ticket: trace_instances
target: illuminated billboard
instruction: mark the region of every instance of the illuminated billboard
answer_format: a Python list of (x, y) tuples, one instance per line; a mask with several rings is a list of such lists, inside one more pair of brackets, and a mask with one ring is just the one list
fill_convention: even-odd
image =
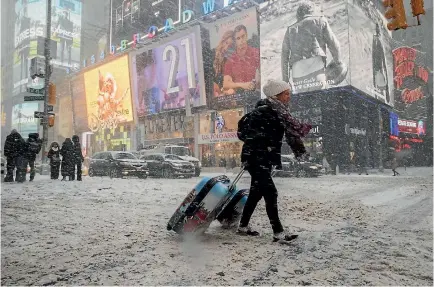
[(204, 26), (208, 31), (209, 37), (210, 53), (205, 53), (204, 62), (210, 72), (206, 74), (206, 82), (212, 86), (212, 92), (209, 96), (209, 107), (218, 110), (239, 107), (249, 103), (251, 104), (260, 99), (260, 91), (261, 83), (260, 66), (259, 31), (256, 7), (237, 14)]
[(29, 133), (33, 133), (38, 132), (39, 123), (38, 119), (34, 118), (34, 112), (39, 110), (39, 103), (24, 103), (22, 104), (14, 105), (12, 110), (12, 114), (11, 129), (16, 129), (20, 133), (23, 138), (27, 138)]
[[(37, 89), (42, 87), (43, 81), (36, 82), (32, 82), (29, 75), (30, 61), (33, 58), (38, 56), (38, 37), (46, 37), (46, 23), (47, 7), (46, 0), (15, 0), (15, 16), (16, 14), (14, 33), (14, 45), (15, 49), (14, 54), (13, 79), (13, 95), (26, 91), (27, 84)], [(82, 6), (81, 0), (52, 0), (52, 18), (51, 37), (53, 41), (57, 42), (57, 55), (51, 55), (52, 59), (51, 61), (54, 66), (78, 70), (80, 66), (80, 50), (81, 28)]]
[(88, 127), (93, 132), (107, 128), (111, 129), (115, 128), (120, 124), (133, 121), (133, 117), (130, 82), (129, 69), (129, 62), (128, 55), (126, 55), (84, 73), (84, 79), (86, 95), (86, 101), (88, 121)]
[(202, 48), (201, 48), (199, 28), (195, 27), (194, 29), (182, 33), (178, 33), (174, 36), (163, 42), (158, 44), (155, 48), (144, 48), (135, 53), (132, 60), (133, 70), (133, 79), (135, 90), (134, 95), (135, 107), (138, 117), (142, 117), (167, 111), (172, 110), (185, 108), (187, 96), (189, 97), (191, 106), (196, 107), (206, 104), (206, 99), (203, 82), (202, 59)]
[(155, 26), (160, 29), (164, 27), (166, 19), (172, 19), (174, 23), (179, 23), (181, 20), (181, 0), (112, 0), (112, 43), (118, 45), (123, 39), (133, 39), (133, 35), (138, 33), (145, 34), (150, 26)]
[(348, 28), (348, 11), (346, 0), (337, 0), (332, 2), (323, 0), (314, 2), (302, 1), (283, 0), (278, 3), (270, 0), (261, 10), (261, 73), (262, 83), (266, 83), (268, 79), (280, 79), (291, 82), (295, 93), (308, 92), (349, 85), (348, 72), (349, 59)]

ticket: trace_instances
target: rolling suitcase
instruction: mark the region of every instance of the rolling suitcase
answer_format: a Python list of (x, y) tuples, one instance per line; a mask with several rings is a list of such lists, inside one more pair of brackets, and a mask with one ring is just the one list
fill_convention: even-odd
[(168, 230), (172, 230), (180, 234), (187, 233), (194, 233), (199, 234), (205, 232), (211, 223), (221, 211), (223, 207), (237, 191), (236, 184), (242, 175), (243, 171), (242, 170), (232, 182), (228, 177), (224, 175), (211, 178), (205, 177), (199, 182), (187, 196), (169, 220), (167, 227)]
[[(249, 189), (243, 189), (241, 190), (234, 190), (230, 198), (224, 203), (220, 213), (217, 215), (216, 219), (221, 223), (223, 227), (227, 228), (231, 228), (237, 225), (240, 221), (245, 204), (246, 204), (249, 193)], [(273, 169), (270, 176), (274, 177), (278, 170)], [(245, 171), (241, 170), (240, 175)]]

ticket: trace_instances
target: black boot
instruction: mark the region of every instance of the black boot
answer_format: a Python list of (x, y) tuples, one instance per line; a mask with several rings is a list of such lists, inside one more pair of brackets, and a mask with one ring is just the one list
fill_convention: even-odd
[(62, 180), (60, 181), (66, 181), (66, 176), (63, 176)]
[(282, 241), (291, 241), (299, 237), (295, 234), (286, 234), (285, 232), (281, 232), (279, 233), (274, 233), (273, 238), (273, 242)]

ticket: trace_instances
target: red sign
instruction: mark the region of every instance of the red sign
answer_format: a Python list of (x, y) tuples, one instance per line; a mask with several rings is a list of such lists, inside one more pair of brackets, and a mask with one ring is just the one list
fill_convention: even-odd
[(394, 79), (396, 88), (399, 89), (402, 87), (404, 80), (408, 77), (415, 77), (419, 78), (426, 83), (428, 82), (428, 78), (429, 72), (423, 67), (418, 65), (416, 61), (419, 52), (415, 49), (408, 47), (401, 47), (393, 50), (394, 64)]
[(403, 103), (409, 104), (417, 101), (423, 98), (424, 97), (423, 90), (421, 86), (419, 86), (419, 87), (413, 90), (407, 89), (408, 88), (403, 89), (402, 93), (401, 94), (401, 99)]
[(417, 121), (409, 120), (404, 120), (398, 119), (398, 128), (400, 133), (408, 133), (420, 135), (425, 135), (426, 130), (425, 129), (425, 125), (423, 121), (421, 120)]

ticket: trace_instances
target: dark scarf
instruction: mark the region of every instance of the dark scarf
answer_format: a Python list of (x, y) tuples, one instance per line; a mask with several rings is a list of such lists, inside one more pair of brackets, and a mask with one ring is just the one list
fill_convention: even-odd
[(310, 124), (302, 124), (290, 114), (288, 107), (278, 100), (276, 97), (272, 96), (267, 98), (269, 101), (272, 109), (276, 111), (280, 120), (283, 124), (285, 129), (285, 134), (295, 136), (301, 138), (307, 136), (312, 127)]

